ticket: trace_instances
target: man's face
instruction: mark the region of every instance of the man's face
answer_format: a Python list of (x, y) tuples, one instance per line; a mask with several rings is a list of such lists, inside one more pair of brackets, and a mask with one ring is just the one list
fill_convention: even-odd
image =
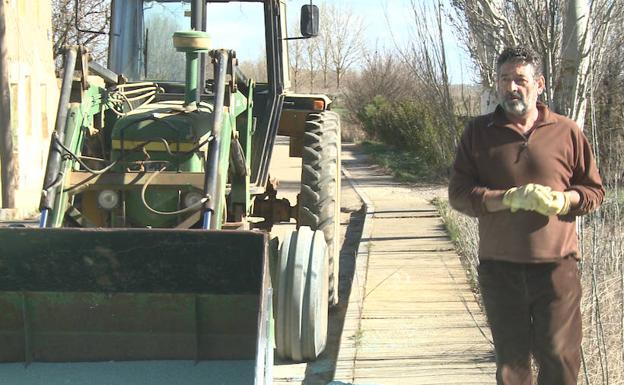
[(536, 103), (538, 96), (543, 92), (544, 86), (544, 76), (535, 76), (533, 66), (530, 64), (508, 62), (502, 64), (498, 72), (497, 87), (499, 98), (499, 103), (507, 114), (517, 118), (526, 117), (532, 110), (536, 108)]

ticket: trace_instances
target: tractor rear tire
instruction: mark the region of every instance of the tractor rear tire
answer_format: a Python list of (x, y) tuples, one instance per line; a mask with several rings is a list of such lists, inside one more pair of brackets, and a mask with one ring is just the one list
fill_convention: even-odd
[(279, 254), (276, 273), (277, 279), (275, 317), (275, 337), (277, 354), (283, 358), (299, 362), (315, 360), (325, 348), (327, 338), (328, 322), (328, 272), (327, 247), (325, 242), (324, 235), (321, 231), (312, 231), (309, 227), (304, 226), (286, 236)]
[(328, 249), (329, 269), (329, 305), (334, 307), (338, 302), (339, 279), (340, 227), (340, 157), (341, 145), (339, 116), (330, 110), (319, 113), (310, 114), (306, 122), (303, 143), (301, 186), (299, 201), (299, 226), (309, 226), (313, 230), (321, 230), (324, 234)]

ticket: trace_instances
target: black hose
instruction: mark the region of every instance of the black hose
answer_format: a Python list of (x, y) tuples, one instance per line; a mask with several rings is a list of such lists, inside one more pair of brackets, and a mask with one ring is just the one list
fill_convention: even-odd
[(80, 157), (75, 154), (68, 148), (61, 143), (57, 138), (55, 133), (52, 133), (53, 140), (57, 141), (57, 145), (61, 147), (68, 156), (73, 159), (80, 164), (83, 168), (89, 172), (94, 175), (101, 175), (107, 172), (115, 166), (119, 161), (119, 159), (114, 161), (106, 166), (102, 169), (96, 170), (92, 169), (85, 164), (80, 158)]
[(46, 168), (41, 198), (39, 207), (40, 211), (52, 209), (57, 192), (58, 177), (61, 172), (62, 163), (62, 150), (56, 141), (64, 143), (70, 97), (78, 52), (78, 46), (72, 46), (67, 49), (65, 56), (65, 66), (55, 124), (54, 132), (57, 140), (51, 140)]
[(216, 229), (217, 224), (215, 223), (213, 216), (216, 206), (216, 198), (221, 199), (222, 194), (218, 194), (219, 163), (220, 155), (221, 129), (222, 130), (227, 67), (228, 59), (228, 52), (224, 50), (211, 51), (210, 54), (216, 63), (215, 76), (215, 103), (214, 107), (212, 140), (209, 145), (205, 169), (205, 176), (204, 193), (209, 199), (206, 204), (203, 216), (203, 221), (202, 228), (207, 229)]

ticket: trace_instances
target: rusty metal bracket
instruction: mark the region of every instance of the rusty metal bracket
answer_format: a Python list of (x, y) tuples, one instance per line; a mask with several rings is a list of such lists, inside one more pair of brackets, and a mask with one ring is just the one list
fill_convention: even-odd
[(257, 196), (254, 201), (253, 216), (265, 218), (265, 220), (255, 225), (258, 228), (270, 231), (273, 225), (277, 223), (290, 221), (291, 218), (298, 219), (298, 202), (295, 206), (291, 206), (290, 201), (285, 198), (277, 199), (277, 192), (278, 182), (276, 178), (272, 178), (267, 185), (265, 193)]

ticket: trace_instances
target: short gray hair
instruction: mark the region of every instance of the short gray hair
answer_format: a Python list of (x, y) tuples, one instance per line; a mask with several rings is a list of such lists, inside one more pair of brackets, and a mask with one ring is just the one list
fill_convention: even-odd
[(543, 74), (541, 57), (529, 46), (522, 45), (518, 45), (513, 47), (508, 47), (503, 50), (498, 57), (497, 62), (497, 70), (500, 70), (501, 66), (506, 63), (513, 63), (527, 65), (531, 65), (534, 70), (534, 76), (540, 76)]

